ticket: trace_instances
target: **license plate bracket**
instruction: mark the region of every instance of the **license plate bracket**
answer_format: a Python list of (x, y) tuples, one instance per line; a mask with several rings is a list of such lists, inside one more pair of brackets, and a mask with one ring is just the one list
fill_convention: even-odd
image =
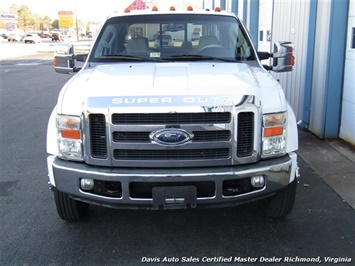
[(197, 195), (195, 186), (174, 186), (172, 187), (155, 187), (152, 189), (153, 203), (153, 209), (178, 209), (195, 208), (197, 204)]

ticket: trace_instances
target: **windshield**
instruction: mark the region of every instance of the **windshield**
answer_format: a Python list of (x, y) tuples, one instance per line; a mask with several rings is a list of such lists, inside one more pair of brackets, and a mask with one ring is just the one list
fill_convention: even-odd
[(231, 16), (197, 15), (172, 14), (170, 15), (157, 14), (155, 15), (142, 15), (115, 17), (108, 20), (101, 31), (94, 46), (91, 54), (90, 61), (94, 62), (117, 61), (127, 60), (174, 61), (222, 60), (230, 62), (250, 60), (255, 60), (255, 56), (249, 39), (246, 35), (238, 20)]

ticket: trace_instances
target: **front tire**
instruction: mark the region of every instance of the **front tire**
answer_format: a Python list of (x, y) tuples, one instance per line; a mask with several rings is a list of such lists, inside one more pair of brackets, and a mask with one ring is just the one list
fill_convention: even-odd
[(285, 216), (291, 212), (293, 208), (295, 200), (296, 195), (297, 179), (295, 178), (289, 185), (281, 190), (277, 191), (276, 194), (271, 197), (268, 198), (263, 201), (263, 209), (266, 215), (273, 218), (281, 218)]
[(74, 222), (80, 220), (87, 214), (88, 204), (71, 199), (68, 194), (55, 190), (54, 193), (55, 202), (57, 211), (61, 219)]

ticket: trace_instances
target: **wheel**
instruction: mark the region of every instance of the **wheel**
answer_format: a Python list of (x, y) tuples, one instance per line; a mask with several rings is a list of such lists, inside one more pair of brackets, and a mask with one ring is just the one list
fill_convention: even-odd
[(279, 191), (274, 195), (268, 198), (263, 201), (263, 209), (266, 215), (273, 218), (281, 218), (285, 216), (291, 212), (293, 208), (295, 200), (296, 195), (297, 179), (295, 178), (296, 179), (292, 182), (286, 187)]
[(61, 219), (68, 221), (78, 221), (84, 217), (87, 214), (88, 204), (71, 199), (68, 194), (55, 190), (54, 193), (55, 202), (57, 211)]

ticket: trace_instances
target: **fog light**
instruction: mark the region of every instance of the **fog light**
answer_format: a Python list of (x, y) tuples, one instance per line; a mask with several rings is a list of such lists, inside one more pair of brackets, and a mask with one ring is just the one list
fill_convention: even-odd
[(255, 176), (251, 178), (251, 185), (255, 188), (262, 188), (265, 184), (265, 180), (264, 176)]
[(81, 179), (80, 185), (82, 190), (92, 190), (94, 187), (94, 181), (93, 179), (89, 179), (83, 178), (85, 179)]

